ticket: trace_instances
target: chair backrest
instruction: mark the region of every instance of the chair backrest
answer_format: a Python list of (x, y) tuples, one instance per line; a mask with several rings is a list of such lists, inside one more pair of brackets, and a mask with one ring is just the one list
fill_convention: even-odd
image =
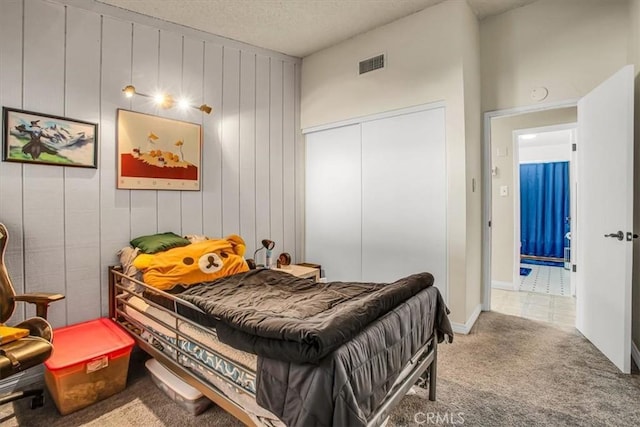
[(8, 241), (8, 232), (4, 224), (0, 223), (0, 323), (2, 324), (9, 320), (9, 319), (13, 313), (15, 306), (15, 302), (13, 298), (15, 295), (15, 291), (7, 271), (4, 260), (4, 256)]

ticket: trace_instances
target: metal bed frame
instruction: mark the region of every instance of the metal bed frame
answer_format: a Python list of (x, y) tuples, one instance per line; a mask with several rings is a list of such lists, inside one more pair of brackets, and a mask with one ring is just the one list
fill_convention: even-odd
[[(134, 278), (124, 275), (120, 266), (109, 266), (109, 317), (130, 333), (140, 348), (151, 356), (155, 358), (179, 377), (246, 425), (260, 427), (242, 406), (228, 397), (214, 385), (199, 376), (191, 369), (182, 365), (179, 358), (185, 357), (198, 366), (215, 375), (239, 392), (247, 395), (255, 400), (255, 394), (246, 389), (240, 388), (237, 384), (210, 368), (201, 361), (184, 351), (177, 345), (180, 338), (186, 341), (194, 342), (200, 347), (222, 359), (235, 365), (239, 370), (243, 369), (227, 357), (217, 351), (187, 335), (177, 327), (178, 320), (185, 322), (196, 328), (215, 335), (215, 329), (203, 326), (179, 314), (178, 307), (180, 305), (204, 314), (198, 307), (173, 295), (154, 288)], [(437, 347), (437, 340), (434, 334), (413, 356), (402, 371), (406, 374), (401, 381), (397, 381), (378, 408), (369, 417), (366, 427), (378, 427), (384, 423), (393, 409), (407, 393), (411, 387), (417, 383), (424, 388), (428, 388), (428, 396), (431, 401), (436, 401)], [(176, 344), (170, 342), (167, 338), (130, 316), (125, 310), (125, 306), (150, 319), (176, 334)], [(135, 296), (151, 306), (171, 314), (175, 319), (175, 325), (171, 325), (149, 313), (145, 313), (127, 301), (130, 296)], [(173, 305), (173, 312), (147, 298), (140, 292), (122, 284), (123, 279), (133, 283), (139, 288), (157, 294), (171, 301)], [(163, 345), (173, 349), (173, 356), (169, 355), (151, 344), (141, 336), (144, 331)], [(246, 373), (255, 374), (246, 369)]]

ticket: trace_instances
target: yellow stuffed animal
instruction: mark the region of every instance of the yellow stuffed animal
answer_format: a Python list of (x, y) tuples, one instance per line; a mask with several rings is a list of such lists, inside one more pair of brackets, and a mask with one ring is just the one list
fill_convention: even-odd
[(244, 240), (240, 236), (231, 235), (224, 239), (209, 240), (175, 248), (154, 254), (139, 254), (134, 261), (134, 266), (142, 271), (144, 283), (161, 290), (168, 290), (179, 284), (188, 285), (214, 280), (222, 277), (247, 271), (249, 268), (243, 256), (246, 248)]

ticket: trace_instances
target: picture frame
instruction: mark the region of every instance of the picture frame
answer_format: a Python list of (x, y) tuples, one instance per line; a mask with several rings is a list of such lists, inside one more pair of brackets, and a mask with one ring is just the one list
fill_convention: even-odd
[(122, 189), (181, 190), (200, 191), (202, 148), (202, 128), (200, 124), (183, 121), (122, 109), (117, 109), (117, 188)]
[(98, 154), (98, 124), (70, 118), (24, 110), (7, 107), (3, 107), (3, 160), (9, 162), (16, 162), (48, 165), (93, 168), (97, 168)]

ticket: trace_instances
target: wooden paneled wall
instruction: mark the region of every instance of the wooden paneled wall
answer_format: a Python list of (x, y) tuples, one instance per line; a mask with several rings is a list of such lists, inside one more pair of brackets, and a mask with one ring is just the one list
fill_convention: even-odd
[[(0, 5), (0, 101), (1, 105), (99, 123), (99, 165), (98, 170), (0, 162), (0, 219), (9, 229), (10, 241), (5, 260), (17, 292), (61, 292), (67, 299), (52, 306), (49, 318), (55, 327), (104, 316), (107, 312), (107, 267), (117, 262), (116, 252), (135, 236), (171, 230), (179, 234), (205, 234), (212, 237), (236, 233), (244, 237), (249, 258), (262, 238), (276, 240), (276, 253), (287, 251), (297, 260), (302, 258), (303, 210), (303, 147), (299, 129), (299, 90), (300, 60), (88, 1), (70, 0), (67, 4), (41, 0), (1, 0)], [(203, 124), (203, 154), (201, 191), (116, 190), (116, 116), (118, 107)], [(210, 116), (195, 110), (159, 110), (143, 97), (125, 98), (121, 88), (132, 83), (141, 93), (154, 93), (159, 87), (174, 95), (185, 94), (197, 105), (205, 102), (215, 109)], [(34, 309), (19, 307), (11, 322), (33, 315)]]

